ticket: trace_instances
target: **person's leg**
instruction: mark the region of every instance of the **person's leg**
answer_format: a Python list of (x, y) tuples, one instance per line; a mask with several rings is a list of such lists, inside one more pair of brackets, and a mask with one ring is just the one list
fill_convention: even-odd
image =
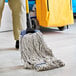
[(1, 22), (2, 14), (4, 6), (5, 0), (0, 0), (0, 24), (1, 26)]
[(18, 43), (19, 37), (21, 30), (26, 29), (26, 11), (25, 0), (8, 0), (8, 2), (9, 6), (12, 11), (12, 15), (13, 25), (14, 39), (18, 42), (16, 42), (18, 45), (19, 41)]

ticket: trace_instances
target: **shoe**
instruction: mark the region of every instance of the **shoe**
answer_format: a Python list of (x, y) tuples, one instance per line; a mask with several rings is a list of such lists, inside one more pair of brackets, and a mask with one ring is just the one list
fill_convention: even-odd
[(16, 40), (16, 46), (15, 44), (16, 49), (19, 49), (19, 40)]

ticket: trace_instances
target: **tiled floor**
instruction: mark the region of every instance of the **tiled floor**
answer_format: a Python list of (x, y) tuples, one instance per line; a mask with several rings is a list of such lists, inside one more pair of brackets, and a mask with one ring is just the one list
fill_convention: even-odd
[(15, 49), (14, 46), (15, 42), (13, 38), (13, 33), (11, 32), (0, 33), (0, 76), (76, 76), (76, 23), (73, 25), (69, 26), (69, 29), (64, 31), (56, 31), (55, 29), (48, 31), (45, 33), (44, 32), (44, 37), (45, 41), (47, 44), (52, 50), (55, 56), (60, 59), (65, 63), (65, 66), (61, 68), (56, 69), (42, 72), (37, 72), (34, 70), (27, 70), (23, 68), (23, 64), (21, 60), (20, 53), (20, 51)]

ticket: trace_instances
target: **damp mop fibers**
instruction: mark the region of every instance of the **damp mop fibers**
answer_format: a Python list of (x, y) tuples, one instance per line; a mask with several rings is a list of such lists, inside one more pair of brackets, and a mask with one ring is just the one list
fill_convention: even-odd
[(43, 71), (50, 70), (64, 66), (64, 63), (60, 60), (59, 60), (53, 55), (52, 50), (48, 47), (44, 41), (43, 36), (43, 35), (39, 30), (38, 32), (25, 34), (24, 36), (20, 35), (20, 46), (19, 50), (21, 51), (21, 58), (23, 59), (24, 63), (24, 67), (27, 69), (34, 69), (38, 71)]

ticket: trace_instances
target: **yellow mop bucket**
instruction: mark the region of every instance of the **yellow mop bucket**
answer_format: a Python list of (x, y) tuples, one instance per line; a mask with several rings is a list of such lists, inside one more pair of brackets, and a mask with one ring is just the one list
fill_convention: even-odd
[(62, 27), (67, 25), (72, 24), (74, 23), (73, 16), (72, 5), (72, 1), (70, 0), (36, 0), (36, 11), (37, 19), (38, 21), (40, 26), (47, 27)]

